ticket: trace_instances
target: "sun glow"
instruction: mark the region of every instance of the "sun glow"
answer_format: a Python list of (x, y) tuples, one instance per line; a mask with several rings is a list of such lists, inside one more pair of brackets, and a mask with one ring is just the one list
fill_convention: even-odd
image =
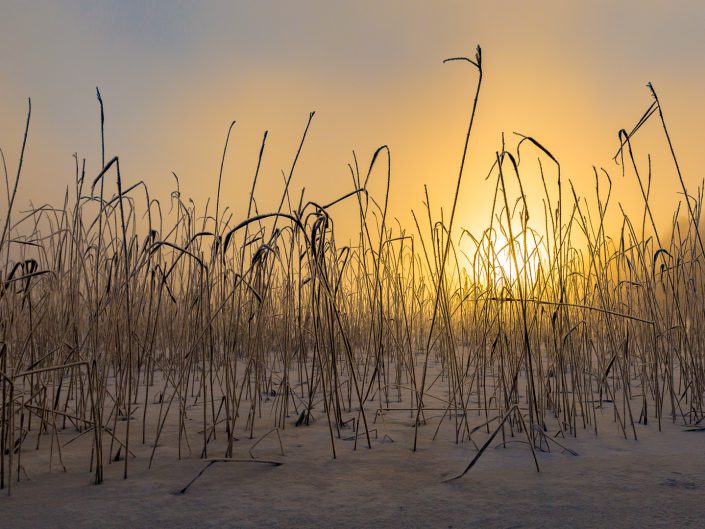
[(477, 283), (493, 287), (498, 289), (505, 288), (511, 289), (520, 283), (527, 284), (532, 284), (538, 279), (541, 268), (545, 263), (545, 249), (541, 243), (541, 239), (533, 233), (514, 237), (510, 239), (504, 232), (496, 230), (487, 230), (481, 239), (472, 238), (472, 243), (465, 246), (463, 253), (466, 259), (466, 270), (468, 274)]

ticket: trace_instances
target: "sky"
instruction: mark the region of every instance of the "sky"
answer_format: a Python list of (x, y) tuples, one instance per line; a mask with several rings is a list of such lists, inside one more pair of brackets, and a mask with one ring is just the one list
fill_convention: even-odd
[[(631, 128), (652, 101), (645, 83), (652, 82), (658, 93), (690, 193), (703, 179), (700, 123), (705, 122), (705, 5), (700, 1), (410, 1), (282, 1), (182, 2), (132, 1), (0, 1), (0, 141), (11, 175), (16, 171), (29, 96), (32, 100), (32, 117), (24, 169), (17, 200), (20, 209), (46, 202), (59, 203), (74, 179), (74, 153), (85, 159), (89, 177), (101, 171), (98, 111), (95, 88), (100, 87), (105, 104), (107, 156), (119, 155), (126, 184), (144, 179), (155, 196), (166, 202), (178, 176), (182, 194), (201, 206), (215, 195), (223, 146), (230, 122), (236, 121), (225, 165), (221, 201), (232, 208), (235, 221), (243, 219), (264, 130), (269, 132), (256, 197), (260, 212), (277, 208), (282, 188), (282, 171), (288, 173), (310, 112), (316, 112), (291, 185), (295, 197), (305, 187), (307, 199), (325, 203), (353, 189), (349, 168), (354, 151), (363, 169), (379, 145), (390, 147), (392, 172), (390, 214), (412, 229), (410, 210), (422, 211), (426, 184), (435, 215), (450, 208), (477, 75), (466, 63), (442, 64), (444, 58), (462, 55), (473, 56), (476, 45), (483, 46), (484, 80), (459, 202), (458, 225), (476, 232), (488, 223), (493, 186), (485, 178), (505, 135), (509, 148), (516, 143), (515, 131), (536, 137), (561, 160), (563, 173), (581, 194), (594, 194), (593, 166), (605, 168), (613, 177), (616, 197), (628, 211), (639, 211), (638, 186), (611, 160), (618, 146), (618, 130)], [(654, 211), (658, 222), (667, 225), (680, 196), (675, 172), (656, 120), (643, 130), (635, 143), (642, 169), (647, 167), (646, 152), (652, 153)], [(526, 190), (538, 201), (541, 188), (535, 170), (526, 167)], [(384, 191), (384, 171), (373, 173), (372, 192)], [(351, 209), (342, 208), (335, 221), (342, 226), (352, 221)]]

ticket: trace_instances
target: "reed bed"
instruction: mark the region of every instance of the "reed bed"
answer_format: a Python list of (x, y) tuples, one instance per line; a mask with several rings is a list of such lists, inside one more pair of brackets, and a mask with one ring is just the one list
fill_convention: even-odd
[[(615, 429), (623, 436), (636, 438), (636, 422), (660, 427), (664, 421), (696, 426), (705, 416), (705, 292), (705, 254), (699, 228), (703, 195), (688, 194), (657, 95), (634, 129), (620, 132), (617, 169), (637, 181), (643, 194), (643, 212), (636, 219), (618, 210), (621, 228), (610, 233), (604, 217), (616, 208), (609, 171), (595, 171), (595, 196), (579, 197), (554, 155), (533, 137), (515, 136), (512, 149), (502, 144), (488, 177), (496, 184), (487, 229), (475, 234), (455, 225), (483, 75), (480, 48), (474, 58), (452, 59), (471, 73), (469, 124), (450, 215), (437, 212), (427, 196), (410, 229), (389, 219), (390, 151), (382, 146), (365, 166), (356, 159), (350, 164), (351, 192), (326, 205), (292, 194), (291, 182), (314, 115), (310, 115), (275, 211), (259, 212), (256, 203), (258, 172), (267, 147), (264, 135), (246, 213), (229, 210), (221, 193), (222, 165), (214, 211), (200, 210), (182, 194), (177, 177), (168, 205), (150, 197), (148, 186), (121, 175), (119, 157), (107, 158), (103, 141), (101, 174), (88, 176), (78, 156), (73, 183), (62, 204), (21, 211), (14, 203), (31, 122), (31, 105), (17, 172), (9, 175), (3, 154), (8, 205), (2, 219), (0, 294), (0, 488), (22, 479), (24, 451), (49, 451), (50, 465), (61, 465), (67, 440), (84, 443), (86, 463), (99, 484), (107, 464), (122, 465), (122, 476), (129, 477), (134, 443), (151, 445), (150, 467), (158, 457), (164, 429), (176, 424), (177, 455), (234, 460), (238, 439), (266, 429), (271, 435), (316, 421), (325, 423), (332, 458), (342, 449), (373, 447), (374, 423), (380, 415), (406, 416), (415, 433), (410, 450), (444, 435), (458, 443), (475, 443), (478, 435), (517, 435), (537, 451), (580, 435), (598, 433), (597, 413), (609, 408)], [(646, 124), (662, 128), (684, 198), (667, 233), (654, 221), (650, 205), (651, 174), (642, 174), (634, 151), (639, 129)], [(334, 220), (340, 204), (352, 203), (358, 211), (359, 228), (353, 245), (338, 245)], [(523, 182), (540, 177), (544, 210), (530, 213)], [(375, 197), (369, 192), (371, 179), (385, 179), (387, 194)], [(98, 91), (102, 131), (103, 103)]]

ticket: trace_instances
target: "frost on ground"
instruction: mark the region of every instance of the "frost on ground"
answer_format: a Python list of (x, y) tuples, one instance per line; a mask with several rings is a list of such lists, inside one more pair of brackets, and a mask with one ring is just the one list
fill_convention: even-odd
[[(471, 442), (454, 443), (454, 420), (443, 419), (436, 441), (432, 439), (441, 417), (430, 412), (419, 434), (419, 449), (413, 453), (413, 418), (409, 411), (385, 411), (370, 424), (372, 449), (360, 438), (355, 448), (351, 425), (346, 426), (335, 441), (337, 460), (332, 458), (329, 428), (323, 410), (314, 410), (314, 421), (308, 426), (294, 427), (297, 417), (292, 414), (283, 430), (279, 431), (285, 455), (281, 455), (278, 439), (263, 419), (251, 438), (241, 427), (233, 458), (279, 461), (281, 466), (241, 462), (214, 462), (183, 494), (178, 493), (208, 465), (200, 456), (198, 420), (187, 423), (192, 452), (185, 443), (178, 461), (177, 420), (170, 420), (160, 441), (151, 470), (147, 468), (152, 449), (150, 435), (144, 445), (134, 438), (130, 477), (123, 481), (121, 462), (106, 465), (104, 483), (96, 486), (89, 470), (91, 435), (77, 436), (69, 427), (58, 434), (65, 473), (54, 449), (49, 472), (49, 449), (23, 451), (21, 481), (13, 484), (12, 495), (0, 497), (1, 527), (234, 527), (253, 528), (276, 527), (400, 527), (505, 527), (639, 527), (705, 527), (705, 431), (691, 431), (665, 421), (661, 433), (655, 421), (635, 426), (638, 440), (625, 439), (614, 420), (612, 404), (604, 403), (597, 412), (600, 433), (579, 429), (577, 438), (557, 436), (559, 441), (579, 454), (572, 455), (553, 446), (551, 452), (536, 452), (541, 471), (537, 473), (524, 434), (507, 435), (505, 445), (499, 434), (477, 463), (463, 478), (447, 483), (442, 481), (461, 472), (478, 451)], [(209, 457), (223, 456), (223, 434), (209, 443)], [(489, 436), (484, 428), (471, 436), (478, 448)], [(376, 403), (371, 403), (369, 417), (372, 422)], [(470, 424), (480, 424), (485, 420), (478, 416)], [(266, 415), (273, 398), (262, 409)], [(48, 433), (40, 442), (49, 443)]]

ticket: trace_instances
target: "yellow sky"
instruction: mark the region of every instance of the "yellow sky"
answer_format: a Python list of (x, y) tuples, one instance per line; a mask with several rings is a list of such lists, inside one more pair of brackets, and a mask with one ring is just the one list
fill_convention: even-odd
[[(60, 200), (73, 177), (73, 152), (86, 157), (89, 176), (100, 171), (96, 85), (101, 87), (106, 105), (108, 155), (119, 154), (127, 182), (144, 179), (157, 197), (166, 200), (173, 185), (172, 170), (180, 176), (183, 193), (201, 204), (215, 194), (220, 156), (229, 122), (237, 120), (224, 177), (222, 201), (235, 209), (235, 218), (242, 219), (263, 131), (270, 131), (256, 199), (262, 212), (277, 206), (281, 190), (281, 169), (287, 172), (310, 111), (317, 112), (292, 185), (295, 197), (306, 186), (307, 197), (324, 203), (353, 189), (347, 166), (354, 150), (365, 167), (377, 146), (389, 145), (392, 158), (392, 213), (411, 229), (410, 209), (422, 209), (423, 185), (428, 184), (434, 207), (450, 207), (476, 74), (460, 64), (441, 64), (444, 57), (473, 54), (476, 43), (484, 48), (485, 78), (461, 196), (458, 223), (475, 231), (487, 224), (492, 188), (484, 179), (504, 131), (511, 146), (513, 130), (535, 136), (561, 159), (565, 178), (571, 178), (582, 193), (590, 193), (594, 184), (592, 165), (603, 166), (615, 177), (615, 197), (636, 212), (639, 188), (610, 160), (618, 145), (617, 130), (631, 127), (651, 102), (645, 83), (652, 81), (660, 95), (687, 183), (694, 192), (703, 175), (700, 162), (700, 124), (705, 121), (705, 60), (705, 6), (700, 2), (633, 1), (617, 2), (194, 2), (2, 2), (0, 21), (0, 63), (4, 68), (0, 91), (0, 142), (12, 173), (16, 166), (28, 95), (33, 99), (33, 116), (24, 177), (17, 205)], [(655, 122), (644, 133), (640, 153), (653, 152), (655, 208), (659, 222), (667, 223), (678, 198), (675, 175)], [(527, 173), (527, 189), (534, 197), (539, 193), (538, 180)], [(348, 220), (342, 212), (337, 223), (344, 225)], [(380, 171), (376, 188), (383, 189)]]

